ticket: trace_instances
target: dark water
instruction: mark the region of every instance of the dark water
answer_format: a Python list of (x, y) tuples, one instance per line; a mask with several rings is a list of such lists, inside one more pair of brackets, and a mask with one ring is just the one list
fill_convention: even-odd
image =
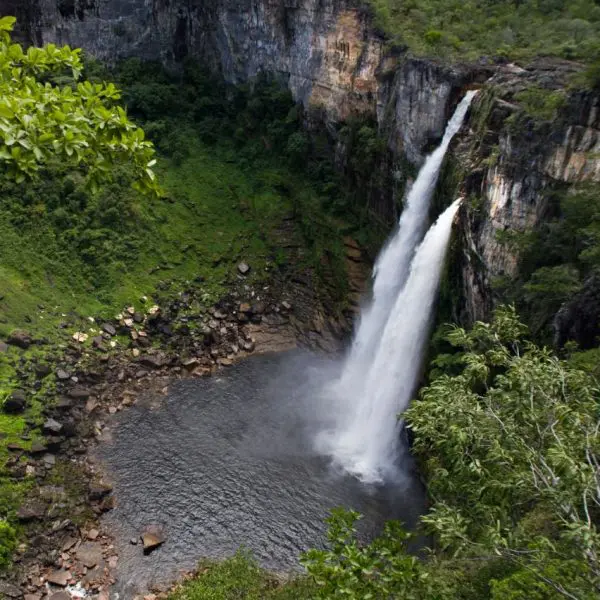
[[(241, 544), (250, 547), (262, 565), (279, 572), (298, 568), (298, 555), (307, 548), (323, 544), (325, 528), (323, 521), (331, 508), (342, 505), (356, 509), (365, 515), (361, 525), (361, 535), (370, 536), (378, 532), (386, 519), (398, 518), (411, 525), (423, 507), (423, 491), (412, 475), (406, 474), (393, 484), (369, 488), (353, 478), (332, 471), (327, 461), (312, 450), (312, 438), (328, 412), (317, 392), (337, 368), (321, 358), (298, 352), (251, 358), (212, 378), (177, 381), (159, 402), (148, 401), (119, 414), (112, 425), (112, 441), (103, 445), (99, 453), (114, 481), (117, 507), (105, 518), (116, 535), (119, 557), (117, 590), (123, 600), (149, 585), (171, 580), (180, 569), (192, 569), (201, 557), (221, 557), (233, 553)], [(149, 523), (163, 524), (168, 539), (165, 544), (148, 556), (130, 542)]]

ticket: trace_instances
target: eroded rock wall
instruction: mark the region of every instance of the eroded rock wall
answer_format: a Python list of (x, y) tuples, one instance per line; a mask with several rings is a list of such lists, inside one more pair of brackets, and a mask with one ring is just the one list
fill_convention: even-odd
[(586, 182), (600, 182), (600, 96), (591, 92), (570, 92), (552, 122), (533, 118), (517, 118), (523, 107), (519, 105), (518, 92), (532, 85), (543, 88), (547, 94), (565, 87), (575, 66), (555, 63), (551, 65), (538, 64), (527, 70), (512, 67), (500, 70), (486, 85), (473, 105), (470, 134), (463, 137), (457, 151), (462, 171), (461, 190), (470, 200), (461, 215), (462, 223), (461, 232), (463, 252), (461, 320), (469, 322), (487, 317), (494, 303), (493, 284), (495, 277), (515, 278), (518, 273), (518, 256), (514, 247), (502, 240), (502, 233), (534, 229), (547, 218), (551, 193), (555, 191), (566, 193), (570, 186)]

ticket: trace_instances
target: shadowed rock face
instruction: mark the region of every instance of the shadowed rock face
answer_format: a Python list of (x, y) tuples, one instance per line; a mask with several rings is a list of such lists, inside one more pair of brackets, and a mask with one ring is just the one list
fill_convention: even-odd
[(191, 56), (223, 74), (226, 80), (233, 82), (245, 81), (262, 71), (276, 74), (288, 85), (295, 99), (308, 107), (318, 108), (327, 121), (341, 121), (354, 114), (368, 114), (376, 118), (389, 135), (391, 151), (415, 164), (421, 164), (424, 146), (440, 137), (458, 96), (459, 89), (472, 74), (472, 69), (446, 66), (425, 60), (407, 59), (404, 54), (392, 55), (385, 52), (383, 40), (372, 27), (370, 16), (359, 2), (351, 0), (137, 0), (29, 0), (19, 3), (14, 0), (0, 0), (0, 10), (6, 14), (19, 10), (28, 39), (41, 43), (53, 42), (83, 48), (98, 58), (109, 61), (128, 56), (156, 59), (170, 65)]

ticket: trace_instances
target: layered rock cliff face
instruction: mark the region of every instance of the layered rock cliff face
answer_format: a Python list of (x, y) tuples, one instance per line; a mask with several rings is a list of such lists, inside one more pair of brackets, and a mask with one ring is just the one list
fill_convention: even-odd
[(322, 108), (330, 121), (335, 123), (357, 114), (372, 114), (382, 121), (390, 137), (390, 147), (416, 164), (422, 159), (423, 148), (442, 135), (446, 120), (461, 87), (472, 74), (471, 69), (447, 67), (427, 61), (405, 59), (403, 55), (386, 53), (383, 39), (374, 31), (369, 14), (358, 0), (18, 0), (0, 0), (0, 12), (15, 13), (26, 20), (22, 25), (29, 38), (37, 43), (55, 42), (83, 48), (100, 59), (110, 61), (130, 55), (172, 63), (192, 55), (218, 71), (230, 82), (245, 81), (262, 71), (277, 74), (287, 83), (295, 98), (306, 106)]
[[(402, 178), (406, 165), (419, 166), (427, 149), (441, 137), (448, 117), (468, 83), (485, 81), (493, 71), (469, 66), (452, 66), (387, 51), (383, 39), (374, 31), (369, 14), (358, 0), (0, 0), (0, 12), (21, 17), (23, 33), (37, 43), (53, 42), (82, 47), (98, 58), (109, 61), (133, 55), (174, 64), (191, 55), (219, 72), (230, 82), (245, 81), (262, 71), (273, 73), (288, 85), (295, 98), (311, 111), (334, 138), (338, 123), (357, 115), (375, 118), (390, 150), (383, 169), (392, 173), (391, 181)], [(533, 228), (546, 216), (548, 191), (580, 181), (600, 181), (599, 97), (581, 93), (572, 93), (554, 123), (514, 127), (509, 117), (519, 110), (514, 94), (532, 83), (550, 90), (563, 86), (572, 66), (540, 63), (527, 70), (509, 67), (500, 68), (473, 105), (470, 136), (466, 131), (457, 147), (460, 178), (457, 188), (467, 196), (478, 198), (477, 207), (462, 210), (460, 277), (462, 289), (455, 313), (464, 321), (487, 317), (493, 304), (492, 281), (499, 276), (514, 276), (518, 264), (513, 251), (498, 241), (498, 231)], [(394, 217), (401, 190), (390, 185), (371, 206), (389, 220)]]
[[(488, 316), (494, 302), (493, 280), (500, 277), (512, 278), (518, 274), (518, 257), (513, 246), (502, 241), (502, 233), (534, 229), (547, 217), (553, 192), (566, 193), (571, 186), (587, 182), (600, 182), (600, 96), (589, 92), (569, 92), (552, 121), (524, 116), (517, 100), (518, 92), (533, 86), (547, 94), (566, 87), (575, 66), (554, 61), (550, 63), (539, 62), (526, 70), (514, 67), (501, 68), (487, 83), (473, 105), (471, 120), (472, 131), (464, 136), (456, 150), (456, 160), (460, 165), (460, 191), (470, 199), (462, 212), (462, 296), (464, 300), (459, 313), (460, 320), (468, 322)], [(566, 321), (561, 327), (571, 327)]]

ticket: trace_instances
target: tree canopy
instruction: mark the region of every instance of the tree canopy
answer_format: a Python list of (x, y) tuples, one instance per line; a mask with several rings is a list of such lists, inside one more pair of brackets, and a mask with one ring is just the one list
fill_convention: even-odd
[(330, 521), (330, 550), (311, 550), (302, 560), (325, 598), (375, 598), (537, 600), (560, 598), (590, 600), (600, 595), (600, 535), (598, 529), (600, 517), (600, 440), (599, 409), (600, 391), (593, 377), (526, 340), (526, 329), (518, 320), (513, 308), (499, 308), (492, 323), (476, 323), (470, 332), (453, 326), (446, 338), (458, 351), (453, 361), (444, 361), (452, 372), (440, 374), (425, 387), (405, 416), (415, 438), (414, 450), (426, 469), (432, 505), (422, 522), (425, 532), (435, 537), (429, 560), (419, 561), (407, 552), (407, 535), (395, 526), (389, 525), (384, 535), (365, 547), (357, 543), (353, 526), (358, 514), (337, 512)]
[(42, 48), (31, 47), (26, 50), (20, 45), (12, 42), (10, 33), (15, 23), (15, 17), (2, 17), (0, 21), (0, 164), (18, 184), (37, 175), (44, 168), (52, 163), (81, 169), (91, 189), (95, 190), (103, 183), (111, 180), (114, 168), (128, 163), (133, 174), (136, 188), (145, 192), (157, 192), (158, 188), (152, 167), (155, 163), (153, 146), (145, 137), (143, 131), (129, 120), (124, 109), (117, 104), (121, 92), (111, 83), (93, 83), (81, 80), (82, 65), (80, 50), (48, 44)]

